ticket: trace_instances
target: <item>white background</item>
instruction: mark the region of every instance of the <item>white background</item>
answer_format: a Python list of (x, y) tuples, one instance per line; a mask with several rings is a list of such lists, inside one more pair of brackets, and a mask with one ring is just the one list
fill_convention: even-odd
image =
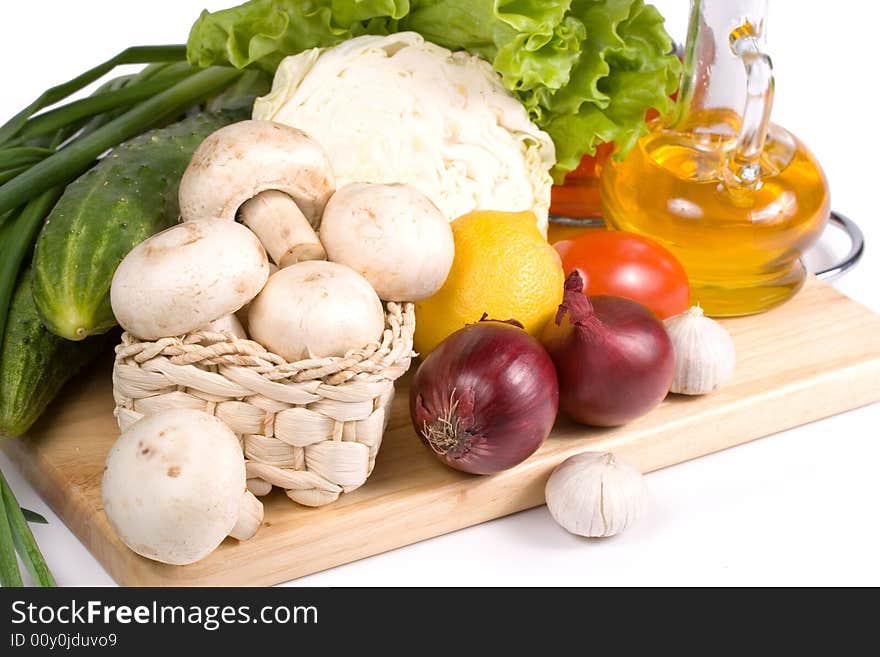
[[(620, 537), (593, 543), (568, 535), (556, 526), (542, 507), (298, 580), (303, 585), (880, 585), (880, 475), (880, 405), (876, 405), (648, 475), (653, 508), (642, 522)], [(859, 268), (837, 284), (841, 290), (880, 313), (880, 262), (876, 253), (880, 243), (878, 159), (878, 8), (865, 0), (772, 0), (769, 47), (776, 67), (777, 93), (774, 119), (800, 136), (822, 161), (831, 183), (834, 207), (859, 221), (867, 236), (869, 253)], [(68, 79), (132, 44), (182, 43), (201, 8), (221, 9), (232, 1), (175, 0), (4, 2), (0, 14), (3, 36), (0, 40), (0, 120), (10, 116), (49, 86)], [(112, 579), (30, 488), (4, 456), (0, 462), (22, 504), (45, 514), (51, 523), (33, 530), (60, 585), (110, 585)], [(684, 40), (687, 0), (656, 0), (675, 39)]]

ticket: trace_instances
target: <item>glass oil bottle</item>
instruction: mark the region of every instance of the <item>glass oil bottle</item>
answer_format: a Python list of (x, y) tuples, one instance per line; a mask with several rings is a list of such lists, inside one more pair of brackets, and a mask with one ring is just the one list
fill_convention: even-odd
[(772, 63), (764, 52), (767, 0), (693, 0), (681, 89), (674, 114), (654, 121), (649, 132), (622, 162), (609, 161), (602, 170), (601, 193), (604, 219), (612, 228), (643, 234), (661, 243), (680, 259), (690, 278), (693, 304), (699, 303), (708, 315), (733, 316), (762, 312), (787, 300), (801, 287), (807, 275), (800, 255), (820, 237), (830, 213), (828, 183), (817, 161), (795, 136), (769, 121), (774, 91)]

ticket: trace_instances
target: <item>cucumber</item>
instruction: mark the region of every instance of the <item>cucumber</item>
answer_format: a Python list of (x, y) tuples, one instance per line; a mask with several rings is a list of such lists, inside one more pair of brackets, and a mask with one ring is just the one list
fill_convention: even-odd
[(109, 291), (114, 272), (125, 255), (146, 238), (178, 222), (178, 183), (195, 150), (204, 138), (225, 125), (248, 117), (245, 109), (234, 112), (202, 113), (161, 129), (152, 130), (120, 145), (85, 174), (69, 185), (45, 222), (37, 241), (33, 263), (33, 293), (37, 309), (46, 327), (58, 336), (77, 341), (107, 331), (116, 325), (110, 304)]
[(60, 391), (66, 381), (101, 352), (111, 352), (114, 337), (113, 333), (77, 342), (68, 341), (53, 334), (44, 327), (37, 312), (32, 293), (30, 271), (25, 271), (21, 276), (13, 296), (7, 320), (5, 335), (0, 353), (0, 436), (17, 436), (26, 432)]

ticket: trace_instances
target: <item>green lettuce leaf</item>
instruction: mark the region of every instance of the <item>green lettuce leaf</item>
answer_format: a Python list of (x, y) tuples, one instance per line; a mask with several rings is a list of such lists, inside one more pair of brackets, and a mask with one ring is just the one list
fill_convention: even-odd
[(592, 154), (599, 143), (613, 141), (619, 146), (617, 157), (625, 155), (645, 131), (645, 113), (652, 107), (662, 114), (672, 109), (669, 96), (678, 84), (679, 65), (660, 13), (642, 0), (252, 0), (244, 5), (213, 13), (203, 12), (192, 28), (188, 43), (188, 59), (197, 66), (224, 64), (273, 71), (284, 57), (310, 48), (331, 46), (361, 34), (386, 34), (410, 29), (428, 40), (453, 50), (463, 49), (490, 61), (508, 89), (517, 95), (537, 125), (549, 133), (557, 148), (556, 180), (577, 166), (584, 153)]
[(364, 33), (385, 34), (395, 31), (394, 25), (396, 20), (408, 14), (410, 7), (408, 0), (252, 0), (242, 5), (213, 13), (204, 10), (191, 29), (186, 51), (191, 64), (203, 67), (219, 64), (230, 64), (238, 68), (257, 67), (272, 73), (283, 58), (310, 48), (332, 46)]

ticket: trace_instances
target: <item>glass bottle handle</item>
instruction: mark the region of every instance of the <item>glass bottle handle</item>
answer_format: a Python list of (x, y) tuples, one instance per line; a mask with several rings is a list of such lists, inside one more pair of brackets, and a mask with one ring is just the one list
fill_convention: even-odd
[(760, 159), (765, 145), (773, 102), (775, 85), (771, 58), (761, 50), (760, 38), (751, 23), (747, 22), (730, 34), (730, 45), (732, 50), (742, 61), (745, 68), (747, 80), (746, 100), (741, 119), (741, 126), (736, 148), (727, 164), (735, 183), (740, 186), (754, 188), (760, 184)]

